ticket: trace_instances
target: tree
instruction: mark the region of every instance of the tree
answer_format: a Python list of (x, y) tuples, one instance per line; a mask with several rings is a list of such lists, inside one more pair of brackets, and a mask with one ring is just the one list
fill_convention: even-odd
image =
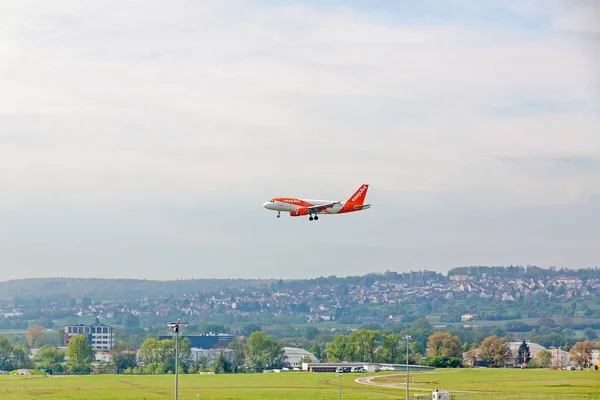
[(592, 351), (595, 347), (591, 341), (587, 340), (583, 342), (577, 342), (570, 350), (571, 357), (575, 364), (583, 368), (587, 368), (591, 367)]
[(126, 344), (122, 341), (118, 341), (114, 346), (110, 354), (111, 362), (112, 366), (117, 373), (122, 373), (128, 369), (132, 369), (137, 366), (136, 357), (136, 353), (128, 349)]
[(130, 313), (125, 313), (122, 318), (122, 325), (128, 328), (132, 328), (139, 327), (140, 325), (140, 318)]
[(11, 358), (13, 350), (13, 347), (6, 336), (0, 336), (0, 370), (12, 370), (12, 365)]
[(411, 327), (408, 333), (411, 335), (414, 342), (412, 343), (419, 342), (422, 344), (422, 350), (416, 352), (423, 354), (424, 352), (424, 348), (430, 335), (432, 335), (433, 331), (430, 322), (425, 318), (419, 318), (414, 321), (411, 325)]
[(209, 365), (209, 361), (207, 356), (204, 355), (200, 357), (200, 366), (199, 370), (202, 372), (204, 372), (208, 371)]
[(556, 322), (551, 318), (542, 318), (538, 320), (537, 323), (541, 325), (551, 327), (553, 328), (557, 326)]
[(302, 365), (304, 363), (311, 363), (312, 361), (311, 357), (309, 355), (305, 355), (299, 360), (299, 364)]
[(211, 332), (215, 334), (222, 333), (228, 333), (228, 331), (223, 324), (215, 323), (206, 323), (202, 325), (201, 325), (199, 329), (200, 332)]
[(26, 334), (26, 338), (28, 345), (32, 348), (39, 348), (43, 341), (44, 335), (47, 329), (40, 325), (30, 325), (27, 329)]
[(500, 339), (496, 336), (491, 336), (485, 338), (479, 348), (480, 352), (479, 355), (481, 359), (487, 362), (489, 367), (503, 367), (507, 361), (511, 359), (512, 355), (510, 348), (504, 339)]
[(79, 334), (70, 339), (66, 354), (69, 357), (68, 364), (72, 371), (76, 373), (84, 373), (90, 371), (91, 364), (95, 358), (95, 354), (93, 349), (88, 343), (87, 335)]
[(396, 334), (392, 333), (390, 334), (384, 334), (382, 337), (382, 344), (377, 354), (379, 362), (390, 363), (395, 363), (399, 362), (404, 353), (402, 350), (402, 334)]
[(446, 332), (437, 332), (430, 336), (427, 345), (426, 357), (432, 357), (443, 356), (459, 358), (463, 352), (459, 338)]
[(65, 352), (53, 346), (42, 346), (36, 354), (33, 359), (37, 364), (41, 368), (47, 370), (52, 371), (52, 373), (60, 373), (64, 371), (63, 365), (65, 358)]
[(251, 334), (244, 349), (245, 354), (248, 365), (256, 370), (262, 370), (268, 368), (275, 368), (282, 367), (284, 362), (284, 353), (283, 348), (279, 342), (272, 337), (268, 335), (263, 331), (258, 331)]
[(233, 353), (230, 360), (233, 372), (236, 373), (241, 371), (245, 363), (244, 348), (244, 344), (237, 340), (233, 340), (228, 344), (227, 348), (233, 350)]
[[(179, 368), (187, 369), (188, 361), (191, 356), (191, 344), (188, 338), (184, 338), (183, 340), (179, 339), (178, 346), (178, 364)], [(164, 345), (172, 355), (169, 359), (169, 370), (175, 372), (175, 363), (174, 365), (175, 357), (175, 338), (166, 341), (171, 342)]]
[[(155, 338), (149, 338), (144, 341), (140, 348), (140, 358), (144, 363), (145, 372), (158, 374), (161, 373), (175, 372), (175, 336), (171, 339), (158, 340)], [(191, 355), (191, 345), (189, 339), (179, 340), (178, 349), (178, 364), (184, 371), (187, 367), (187, 361)]]
[(230, 373), (232, 370), (231, 364), (226, 358), (222, 352), (217, 356), (214, 366), (214, 371), (216, 374), (225, 373)]
[(410, 351), (409, 358), (409, 363), (410, 361), (414, 361), (416, 362), (422, 358), (425, 352), (425, 345), (420, 341), (416, 340), (411, 343), (409, 347)]
[(317, 341), (315, 339), (313, 345), (309, 350), (319, 361), (322, 358), (321, 349)]
[(461, 366), (461, 359), (456, 357), (442, 356), (435, 356), (427, 358), (426, 365), (435, 367), (436, 368), (457, 368)]
[(521, 363), (521, 367), (524, 368), (530, 360), (531, 358), (530, 350), (525, 340), (523, 340), (518, 349), (517, 362)]
[(355, 351), (354, 347), (341, 333), (335, 336), (334, 340), (328, 343), (326, 349), (327, 362), (353, 361)]
[(418, 318), (420, 319), (416, 319), (411, 325), (410, 331), (426, 330), (428, 331), (432, 329), (430, 322), (425, 318)]
[(552, 357), (551, 352), (547, 350), (540, 350), (537, 355), (538, 365), (543, 368), (546, 368), (550, 366)]
[(263, 330), (262, 329), (259, 325), (252, 323), (241, 328), (240, 333), (243, 336), (248, 337), (253, 333), (259, 331)]
[(29, 356), (28, 357), (29, 350), (20, 346), (14, 346), (12, 354), (12, 360), (13, 368), (18, 369), (29, 368), (33, 368), (33, 363)]
[(303, 331), (303, 337), (310, 341), (314, 340), (318, 335), (319, 333), (318, 329), (314, 327), (305, 327)]
[(93, 303), (89, 297), (84, 297), (81, 299), (80, 306), (81, 308), (86, 309)]
[(140, 359), (144, 364), (146, 368), (153, 367), (161, 362), (165, 357), (164, 352), (160, 345), (160, 341), (157, 339), (152, 337), (145, 340), (140, 347)]
[(585, 328), (583, 332), (585, 338), (586, 338), (591, 341), (592, 340), (596, 339), (598, 337), (596, 331), (593, 329), (589, 327), (587, 328)]
[(375, 350), (379, 343), (381, 334), (378, 331), (372, 330), (361, 329), (354, 332), (348, 336), (348, 340), (356, 350), (356, 359), (351, 361), (373, 362), (375, 359)]
[(60, 328), (57, 330), (56, 337), (56, 342), (58, 347), (62, 347), (64, 343), (64, 336), (65, 330), (64, 328)]

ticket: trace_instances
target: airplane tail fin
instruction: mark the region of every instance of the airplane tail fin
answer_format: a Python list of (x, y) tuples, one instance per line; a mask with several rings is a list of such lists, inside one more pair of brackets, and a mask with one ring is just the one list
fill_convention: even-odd
[(368, 184), (364, 184), (348, 199), (347, 203), (349, 203), (356, 206), (362, 206), (364, 203), (367, 193), (369, 186)]

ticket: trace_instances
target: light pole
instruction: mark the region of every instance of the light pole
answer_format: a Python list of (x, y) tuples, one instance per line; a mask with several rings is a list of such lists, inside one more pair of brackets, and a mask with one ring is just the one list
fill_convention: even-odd
[(173, 329), (175, 336), (176, 341), (175, 356), (175, 400), (179, 399), (178, 398), (178, 337), (180, 329), (180, 326), (187, 326), (188, 323), (184, 322), (182, 323), (178, 318), (178, 322), (170, 322), (166, 324)]
[(407, 335), (403, 338), (406, 340), (406, 400), (409, 400), (409, 366), (408, 368), (409, 362), (409, 342), (411, 339), (411, 335)]

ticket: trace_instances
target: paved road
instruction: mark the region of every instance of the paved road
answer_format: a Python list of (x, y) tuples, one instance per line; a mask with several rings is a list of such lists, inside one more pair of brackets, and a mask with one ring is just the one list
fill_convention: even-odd
[[(395, 375), (382, 375), (366, 377), (359, 378), (355, 379), (355, 382), (366, 385), (380, 387), (384, 387), (396, 389), (401, 389), (406, 387), (405, 380), (405, 374), (399, 374)], [(373, 382), (372, 379), (383, 378), (381, 377), (392, 378), (396, 378), (399, 380), (395, 383), (383, 382)], [(411, 383), (409, 387), (411, 391), (422, 391), (431, 393), (432, 389), (430, 388), (421, 388), (415, 387), (415, 384)], [(482, 393), (486, 391), (459, 390), (447, 390), (448, 392), (453, 393)]]

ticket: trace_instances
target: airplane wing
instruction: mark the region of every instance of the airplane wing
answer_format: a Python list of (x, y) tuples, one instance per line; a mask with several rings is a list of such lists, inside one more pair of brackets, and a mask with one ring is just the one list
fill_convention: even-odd
[(317, 205), (306, 207), (308, 209), (309, 213), (314, 213), (319, 212), (331, 207), (336, 204), (340, 204), (342, 202), (340, 201), (335, 201), (337, 202), (326, 203), (328, 204)]

